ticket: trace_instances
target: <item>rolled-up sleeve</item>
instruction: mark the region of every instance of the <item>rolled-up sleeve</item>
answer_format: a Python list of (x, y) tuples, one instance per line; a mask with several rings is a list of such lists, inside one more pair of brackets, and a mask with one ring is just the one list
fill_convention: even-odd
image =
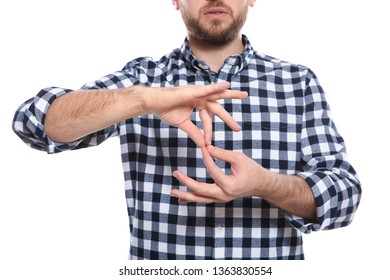
[(48, 137), (44, 130), (44, 123), (46, 114), (50, 106), (55, 99), (73, 90), (62, 88), (52, 87), (43, 89), (34, 97), (23, 103), (16, 111), (13, 121), (12, 127), (14, 131), (26, 144), (32, 148), (50, 153), (54, 153), (71, 149), (77, 146), (79, 141), (71, 143), (56, 143)]
[(316, 203), (317, 217), (316, 221), (314, 222), (292, 215), (287, 215), (290, 222), (293, 226), (302, 232), (307, 233), (313, 231), (331, 229), (343, 227), (351, 223), (360, 201), (362, 191), (360, 182), (356, 172), (348, 161), (345, 144), (343, 139), (338, 133), (335, 125), (332, 120), (328, 103), (326, 102), (324, 93), (314, 73), (309, 70), (306, 80), (305, 101), (305, 112), (303, 118), (303, 124), (301, 144), (301, 160), (302, 172), (296, 174), (306, 181), (311, 188)]
[[(106, 128), (88, 135), (71, 143), (57, 143), (51, 140), (46, 134), (44, 130), (44, 123), (46, 114), (50, 106), (56, 98), (73, 91), (69, 89), (56, 87), (44, 88), (34, 97), (23, 103), (17, 110), (14, 117), (12, 127), (15, 133), (30, 147), (38, 150), (45, 151), (51, 154), (69, 150), (91, 147), (96, 146), (100, 144), (110, 137), (119, 135), (119, 124), (114, 124)], [(93, 82), (85, 84), (81, 89), (84, 90), (92, 90), (115, 89), (129, 87), (140, 83), (136, 75), (137, 72), (136, 67), (138, 61), (134, 61), (120, 71), (107, 75)]]

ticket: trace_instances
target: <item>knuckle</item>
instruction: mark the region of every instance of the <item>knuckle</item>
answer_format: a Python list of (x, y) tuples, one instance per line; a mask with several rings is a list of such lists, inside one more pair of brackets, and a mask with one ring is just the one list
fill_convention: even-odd
[(221, 202), (223, 203), (227, 203), (233, 200), (233, 198), (229, 196), (223, 196), (225, 197), (221, 198)]
[(230, 199), (230, 200), (237, 196), (237, 190), (235, 188), (231, 187), (226, 187), (225, 189), (225, 193), (226, 197)]

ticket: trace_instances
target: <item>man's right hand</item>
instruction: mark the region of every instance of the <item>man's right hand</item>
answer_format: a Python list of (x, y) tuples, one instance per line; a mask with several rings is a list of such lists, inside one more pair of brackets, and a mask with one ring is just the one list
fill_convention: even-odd
[[(203, 86), (187, 86), (167, 88), (143, 88), (145, 91), (143, 95), (143, 105), (146, 111), (157, 115), (165, 122), (182, 130), (188, 134), (198, 146), (202, 147), (211, 144), (212, 132), (212, 114), (216, 115), (222, 120), (234, 131), (239, 131), (240, 127), (232, 117), (217, 101), (220, 99), (241, 99), (246, 98), (248, 93), (236, 90), (228, 90), (229, 82), (215, 84)], [(193, 124), (190, 117), (195, 107), (198, 109), (203, 126), (204, 134), (201, 132), (200, 128)]]

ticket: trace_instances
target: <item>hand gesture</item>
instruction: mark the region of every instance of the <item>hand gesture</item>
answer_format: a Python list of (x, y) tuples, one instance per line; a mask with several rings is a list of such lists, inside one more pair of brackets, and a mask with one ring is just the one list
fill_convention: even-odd
[[(179, 171), (175, 171), (173, 174), (180, 182), (188, 187), (193, 192), (188, 192), (175, 189), (171, 191), (171, 196), (179, 198), (180, 203), (194, 202), (203, 203), (213, 203), (218, 202), (225, 203), (238, 198), (257, 196), (282, 209), (289, 213), (315, 221), (317, 216), (316, 213), (316, 203), (311, 189), (304, 179), (294, 176), (274, 173), (264, 168), (248, 157), (240, 152), (229, 151), (211, 146), (202, 147), (203, 158), (208, 172), (216, 183), (210, 184), (197, 182)], [(214, 163), (213, 157), (230, 163), (231, 167), (232, 175), (227, 175)]]
[[(204, 147), (208, 144), (211, 144), (212, 132), (212, 121), (211, 114), (215, 114), (220, 118), (234, 131), (239, 131), (240, 127), (227, 111), (216, 101), (220, 99), (242, 99), (247, 97), (247, 93), (236, 90), (228, 90), (229, 82), (215, 84), (204, 86), (189, 86), (166, 88), (147, 88), (144, 97), (144, 106), (147, 112), (158, 115), (161, 119), (170, 125), (177, 127), (187, 133), (199, 147)], [(195, 107), (198, 109), (203, 127), (204, 135), (197, 126), (193, 124), (190, 117)]]
[[(268, 171), (251, 159), (242, 153), (220, 149), (209, 145), (202, 148), (203, 159), (205, 163), (208, 172), (215, 182), (212, 184), (198, 182), (192, 179), (180, 171), (175, 171), (173, 174), (180, 182), (188, 187), (193, 192), (188, 192), (175, 189), (171, 191), (171, 195), (178, 198), (181, 203), (191, 202), (206, 203), (222, 202), (224, 203), (232, 200), (238, 198), (254, 196), (260, 196), (260, 191), (265, 178), (269, 178)], [(227, 175), (214, 163), (213, 157), (231, 163), (232, 175)]]

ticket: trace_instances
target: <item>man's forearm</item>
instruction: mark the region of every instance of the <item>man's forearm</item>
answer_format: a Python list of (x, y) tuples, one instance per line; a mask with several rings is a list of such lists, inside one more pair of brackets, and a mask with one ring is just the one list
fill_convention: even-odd
[(316, 220), (316, 206), (313, 194), (309, 186), (304, 179), (297, 176), (272, 173), (269, 177), (266, 187), (260, 188), (262, 189), (260, 196), (272, 204), (286, 211), (287, 212), (307, 219)]
[[(187, 86), (167, 88), (157, 88), (141, 86), (112, 90), (95, 90), (70, 92), (56, 99), (48, 110), (45, 122), (45, 131), (50, 138), (57, 142), (70, 142), (124, 120), (138, 116), (149, 114), (155, 114), (168, 124), (179, 128), (186, 132), (195, 142), (199, 146), (205, 146), (205, 138), (199, 128), (193, 124), (190, 118), (195, 107), (199, 110), (207, 110), (208, 113), (202, 115), (215, 114), (235, 131), (239, 131), (239, 125), (217, 101), (221, 99), (242, 99), (247, 97), (247, 92), (228, 89), (229, 83), (220, 83), (202, 86)], [(201, 116), (202, 122), (211, 128), (210, 119)], [(206, 133), (209, 137), (211, 132)]]
[(80, 90), (68, 93), (58, 98), (53, 102), (48, 111), (45, 120), (44, 126), (46, 134), (54, 141), (59, 142), (71, 142), (91, 133), (98, 131), (118, 122), (135, 116), (144, 114), (144, 112), (139, 92), (134, 86), (130, 88), (110, 90)]

